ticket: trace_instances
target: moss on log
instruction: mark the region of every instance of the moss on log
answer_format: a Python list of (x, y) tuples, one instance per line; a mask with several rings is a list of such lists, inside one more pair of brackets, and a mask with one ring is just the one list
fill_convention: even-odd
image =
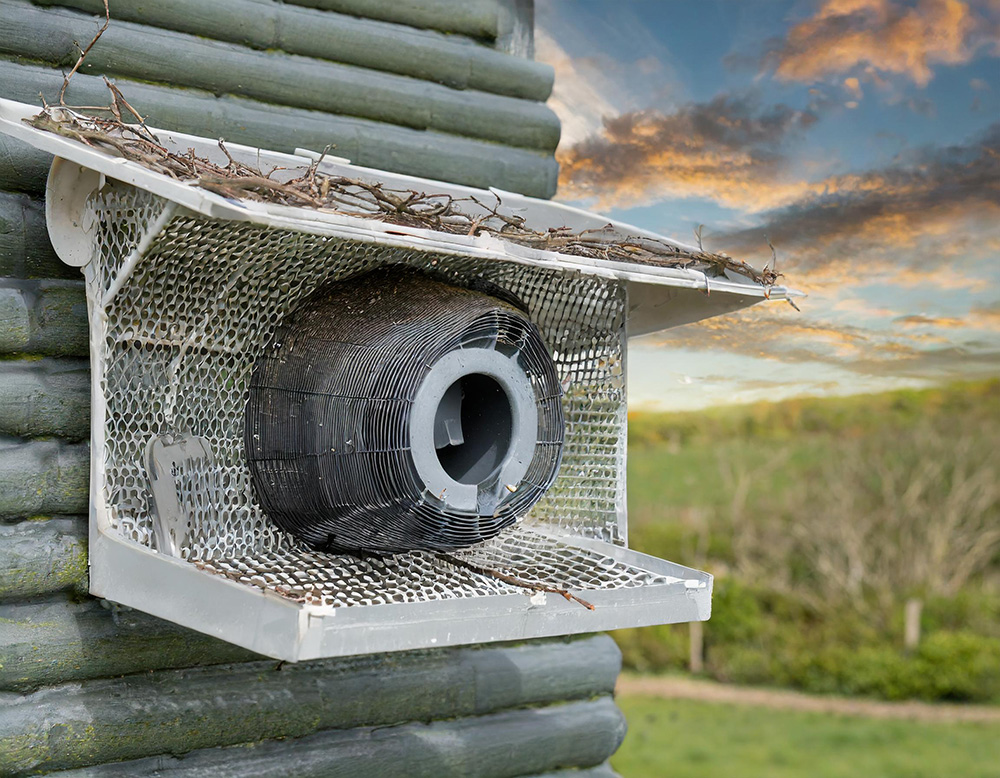
[[(532, 643), (509, 647), (468, 648), (369, 656), (287, 665), (259, 662), (134, 675), (47, 688), (26, 696), (5, 698), (0, 705), (0, 761), (13, 773), (70, 768), (282, 737), (303, 737), (323, 730), (476, 716), (514, 707), (532, 706), (611, 693), (621, 657), (610, 638), (602, 636), (559, 643)], [(591, 765), (602, 761), (613, 751), (621, 732), (621, 722), (612, 727), (603, 716), (592, 736), (604, 731), (604, 754), (595, 755)], [(580, 742), (561, 733), (562, 747), (581, 748)]]
[[(262, 659), (252, 652), (137, 611), (116, 606), (93, 599), (78, 602), (57, 596), (53, 600), (0, 604), (0, 691), (29, 692), (48, 685), (155, 670), (172, 669)], [(78, 517), (81, 526), (86, 526), (86, 517)]]
[(0, 433), (23, 437), (46, 437), (55, 436), (74, 441), (85, 440), (89, 434), (90, 388), (88, 361), (76, 359), (45, 359), (41, 360), (7, 360), (0, 362)]
[[(3, 659), (0, 669), (0, 691), (29, 692), (48, 685), (155, 670), (172, 669), (262, 659), (250, 651), (137, 611), (116, 606), (89, 598), (81, 603), (58, 597), (51, 600), (0, 604), (0, 655)], [(78, 520), (85, 527), (85, 516)]]
[(27, 521), (11, 525), (0, 523), (0, 570), (4, 571), (0, 579), (0, 601), (34, 597), (72, 588), (84, 594), (87, 589), (87, 525), (85, 517)]
[(33, 441), (0, 444), (0, 518), (15, 518), (87, 513), (89, 503), (89, 475), (90, 463), (89, 446), (85, 444), (67, 444), (54, 441)]

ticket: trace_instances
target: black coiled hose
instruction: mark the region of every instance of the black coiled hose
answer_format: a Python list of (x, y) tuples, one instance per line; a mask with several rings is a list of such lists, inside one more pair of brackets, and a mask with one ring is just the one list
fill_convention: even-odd
[(326, 287), (304, 301), (279, 327), (253, 369), (245, 415), (245, 447), (255, 495), (270, 520), (316, 549), (392, 554), (415, 549), (444, 551), (463, 548), (493, 537), (536, 503), (556, 478), (564, 439), (561, 393), (555, 367), (536, 327), (517, 305), (480, 291), (453, 286), (404, 268), (388, 267)]

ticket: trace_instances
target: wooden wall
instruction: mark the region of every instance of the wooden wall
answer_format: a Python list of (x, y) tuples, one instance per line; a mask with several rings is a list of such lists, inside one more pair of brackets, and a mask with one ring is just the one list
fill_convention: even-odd
[[(67, 770), (69, 775), (222, 777), (307, 776), (612, 776), (605, 762), (624, 735), (624, 722), (611, 697), (620, 662), (618, 650), (606, 636), (361, 657), (282, 666), (241, 649), (87, 596), (87, 547), (89, 388), (85, 302), (79, 272), (61, 265), (51, 249), (43, 220), (47, 156), (0, 135), (0, 776)], [(549, 197), (555, 188), (558, 123), (543, 103), (553, 83), (551, 70), (530, 60), (531, 4), (522, 0), (155, 0), (111, 0), (115, 20), (70, 86), (69, 103), (106, 104), (102, 74), (109, 74), (152, 124), (283, 150), (336, 145), (336, 153), (369, 166)], [(44, 1), (0, 0), (0, 95), (29, 102), (55, 99), (65, 70), (98, 28), (99, 0)]]
[[(91, 51), (67, 92), (68, 104), (106, 105), (109, 97), (100, 75), (112, 76), (129, 101), (154, 125), (286, 151), (299, 147), (321, 151), (330, 143), (336, 154), (362, 165), (549, 198), (555, 193), (557, 166), (552, 155), (559, 139), (559, 120), (544, 103), (552, 87), (552, 68), (496, 48), (502, 41), (517, 49), (529, 49), (513, 0), (433, 0), (426, 2), (379, 0), (211, 0), (112, 0), (114, 22)], [(100, 27), (102, 0), (0, 0), (0, 95), (37, 104), (40, 93), (54, 101), (66, 72)]]

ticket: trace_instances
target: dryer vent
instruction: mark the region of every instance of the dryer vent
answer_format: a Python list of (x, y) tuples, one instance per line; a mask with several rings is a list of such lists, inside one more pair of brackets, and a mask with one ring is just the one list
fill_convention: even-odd
[(310, 296), (281, 323), (253, 369), (245, 413), (244, 440), (254, 491), (268, 518), (315, 549), (392, 554), (412, 550), (455, 550), (492, 538), (535, 504), (557, 477), (564, 437), (560, 384), (553, 361), (535, 325), (512, 301), (475, 290), (450, 285), (411, 270), (389, 267), (331, 285)]

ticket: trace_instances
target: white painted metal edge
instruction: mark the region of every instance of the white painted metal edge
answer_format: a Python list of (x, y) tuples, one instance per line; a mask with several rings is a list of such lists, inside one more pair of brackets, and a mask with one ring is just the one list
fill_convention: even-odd
[[(802, 294), (778, 285), (767, 289), (745, 278), (708, 277), (699, 271), (645, 265), (583, 257), (533, 249), (508, 242), (489, 235), (462, 236), (310, 209), (228, 199), (189, 183), (174, 180), (129, 161), (114, 157), (76, 141), (26, 125), (23, 120), (37, 114), (37, 107), (0, 98), (0, 130), (53, 155), (150, 192), (197, 213), (214, 218), (241, 221), (323, 235), (398, 246), (420, 246), (432, 251), (482, 257), (620, 279), (631, 284), (669, 286), (722, 294), (736, 294), (750, 298), (782, 299)], [(382, 183), (386, 186), (490, 201), (494, 196), (502, 197), (504, 211), (522, 216), (534, 230), (566, 226), (574, 230), (612, 228), (617, 232), (649, 238), (693, 252), (695, 248), (636, 227), (566, 205), (495, 190), (485, 190), (371, 169), (337, 160), (321, 163), (323, 173)], [(310, 158), (260, 150), (238, 144), (226, 144), (231, 156), (254, 165), (287, 168), (284, 176), (310, 165)], [(176, 132), (153, 129), (165, 144), (183, 150), (194, 148), (197, 154), (225, 162), (217, 142)], [(56, 239), (57, 249), (66, 242)]]
[(100, 532), (92, 534), (92, 569), (91, 592), (95, 594), (277, 659), (296, 661), (328, 657), (534, 638), (709, 619), (711, 604), (712, 576), (704, 573), (598, 541), (586, 542), (586, 547), (670, 579), (667, 584), (608, 590), (581, 590), (576, 592), (595, 606), (593, 611), (553, 594), (531, 597), (526, 594), (493, 595), (448, 600), (330, 608), (306, 605), (196, 569), (195, 565), (163, 555), (132, 542)]

